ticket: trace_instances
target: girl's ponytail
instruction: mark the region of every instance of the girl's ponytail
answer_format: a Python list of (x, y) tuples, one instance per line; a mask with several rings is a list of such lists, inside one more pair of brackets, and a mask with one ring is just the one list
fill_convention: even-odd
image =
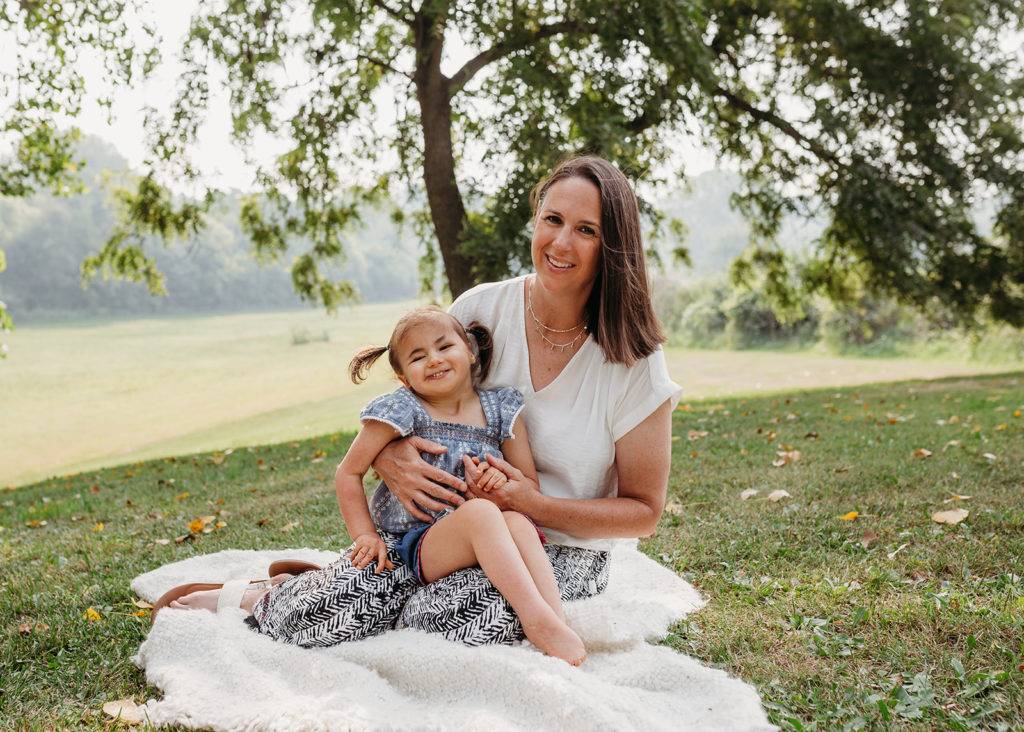
[(379, 346), (377, 347), (367, 347), (362, 349), (354, 356), (349, 365), (349, 372), (353, 383), (358, 384), (366, 379), (369, 368), (385, 353), (389, 350), (387, 346)]
[(477, 321), (473, 321), (465, 328), (471, 347), (477, 359), (477, 367), (474, 371), (474, 383), (478, 385), (486, 380), (490, 369), (493, 353), (493, 341), (490, 330), (485, 326)]

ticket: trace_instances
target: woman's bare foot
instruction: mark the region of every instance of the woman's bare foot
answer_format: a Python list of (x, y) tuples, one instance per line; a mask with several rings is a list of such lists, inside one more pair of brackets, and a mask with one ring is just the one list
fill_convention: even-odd
[[(168, 606), (169, 608), (194, 610), (201, 609), (216, 612), (220, 590), (205, 590), (191, 593), (171, 602)], [(253, 587), (244, 593), (240, 608), (247, 612), (251, 612), (256, 603), (270, 589)], [(270, 586), (275, 586), (293, 577), (291, 574), (280, 574), (274, 576), (270, 581)]]
[(535, 646), (548, 655), (559, 658), (575, 666), (580, 666), (586, 657), (585, 647), (579, 636), (562, 620), (552, 610), (528, 622), (521, 618), (526, 636)]

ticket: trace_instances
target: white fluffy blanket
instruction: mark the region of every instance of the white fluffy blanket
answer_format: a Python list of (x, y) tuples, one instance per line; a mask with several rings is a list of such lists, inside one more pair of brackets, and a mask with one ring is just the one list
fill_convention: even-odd
[[(468, 648), (422, 632), (407, 629), (325, 649), (305, 649), (276, 642), (245, 627), (242, 612), (162, 611), (135, 659), (149, 682), (163, 691), (163, 700), (149, 700), (142, 709), (151, 723), (231, 730), (485, 729), (489, 730), (771, 730), (754, 687), (669, 649), (646, 643), (664, 637), (670, 625), (704, 604), (696, 589), (625, 542), (613, 552), (609, 586), (603, 595), (566, 605), (568, 620), (586, 643), (590, 656), (580, 669), (543, 655), (528, 645)], [(225, 551), (169, 564), (135, 578), (131, 589), (150, 602), (171, 586), (187, 582), (261, 577), (270, 560), (297, 557), (328, 564), (338, 555), (306, 549), (282, 551)]]

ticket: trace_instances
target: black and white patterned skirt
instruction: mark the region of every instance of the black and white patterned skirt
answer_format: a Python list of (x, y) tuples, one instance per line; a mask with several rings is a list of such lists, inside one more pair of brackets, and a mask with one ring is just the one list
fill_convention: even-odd
[[(512, 608), (479, 568), (463, 569), (427, 585), (418, 584), (409, 567), (402, 564), (397, 551), (400, 536), (381, 532), (396, 568), (376, 575), (372, 565), (357, 571), (349, 560), (350, 551), (324, 569), (304, 573), (271, 589), (256, 605), (248, 622), (258, 631), (281, 641), (302, 646), (328, 646), (372, 636), (397, 627), (413, 627), (473, 646), (522, 640), (525, 635)], [(549, 544), (545, 548), (553, 566), (563, 602), (598, 595), (607, 587), (609, 572), (609, 552)]]

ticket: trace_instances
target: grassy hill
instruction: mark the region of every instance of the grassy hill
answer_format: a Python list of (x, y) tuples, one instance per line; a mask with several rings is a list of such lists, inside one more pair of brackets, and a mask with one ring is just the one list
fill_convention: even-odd
[[(895, 383), (688, 402), (675, 413), (669, 503), (656, 535), (642, 542), (641, 549), (693, 582), (709, 600), (706, 607), (675, 627), (665, 643), (756, 684), (775, 722), (789, 729), (895, 728), (926, 729), (1012, 728), (1024, 717), (1024, 438), (1024, 373)], [(2, 725), (47, 728), (76, 725), (103, 728), (102, 702), (131, 695), (140, 701), (158, 694), (128, 660), (148, 630), (147, 611), (132, 604), (130, 578), (169, 561), (228, 548), (343, 547), (347, 542), (329, 480), (352, 435), (335, 433), (281, 444), (155, 460), (55, 479), (0, 493), (0, 560), (5, 572), (0, 597), (0, 718)], [(929, 516), (950, 508), (966, 508), (970, 515), (957, 525), (938, 524)], [(189, 522), (208, 515), (225, 525), (208, 533), (191, 533)], [(776, 502), (767, 497), (776, 489), (790, 494)], [(742, 501), (743, 490), (759, 491)]]
[[(354, 351), (366, 344), (386, 342), (393, 324), (412, 302), (344, 307), (333, 317), (316, 310), (77, 322), (20, 327), (9, 336), (11, 356), (0, 364), (0, 447), (0, 486), (27, 484), (47, 477), (171, 455), (299, 439), (357, 426), (358, 411), (373, 396), (394, 387), (385, 363), (372, 371), (369, 382), (357, 387), (348, 380), (346, 366)], [(670, 371), (691, 399), (877, 381), (993, 371), (992, 367), (953, 361), (844, 358), (811, 353), (699, 351), (670, 348), (666, 351)]]

